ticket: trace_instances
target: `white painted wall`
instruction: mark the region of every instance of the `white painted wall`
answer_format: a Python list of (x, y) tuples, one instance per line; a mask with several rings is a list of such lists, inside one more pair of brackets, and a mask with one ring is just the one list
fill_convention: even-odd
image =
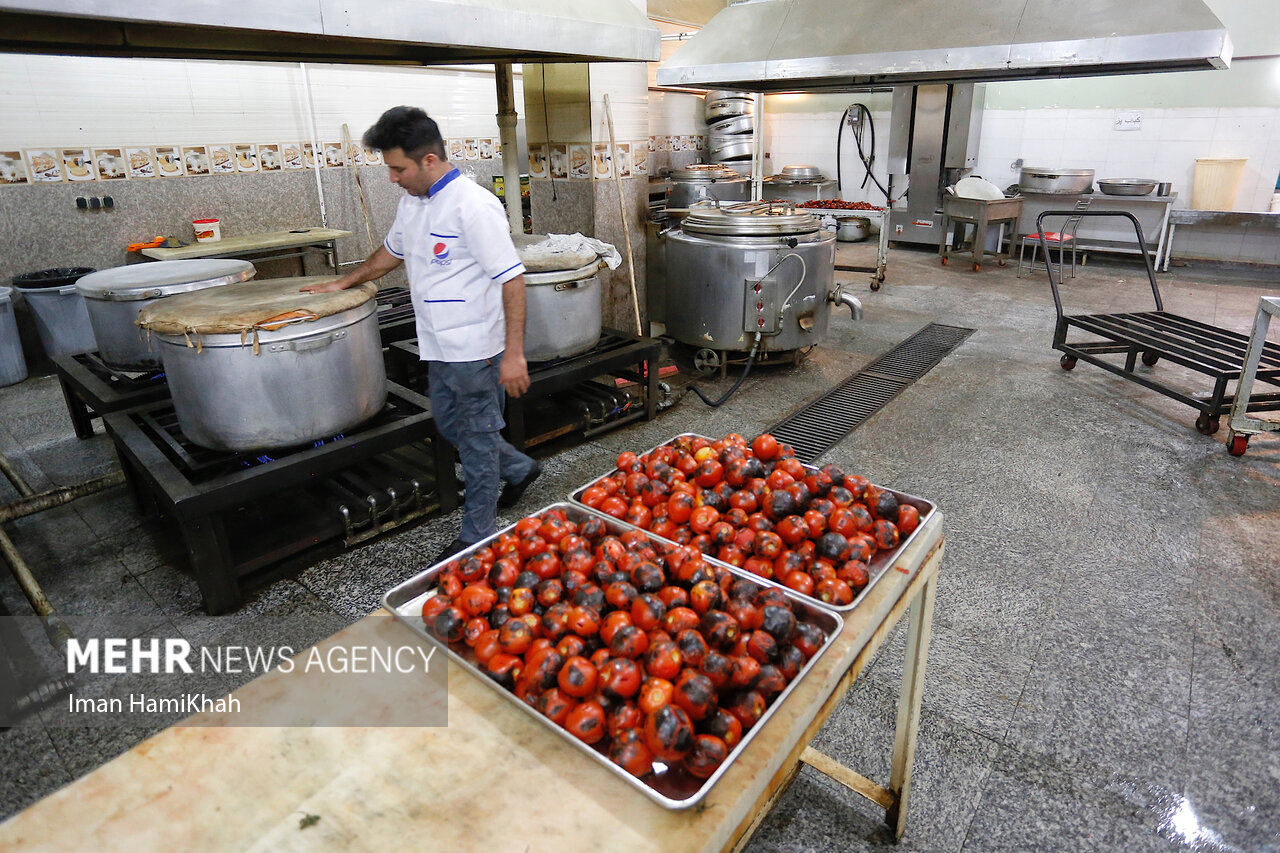
[[(310, 139), (300, 66), (286, 63), (105, 58), (0, 54), (0, 150), (37, 148), (292, 141)], [(498, 137), (496, 96), (491, 68), (460, 69), (325, 65), (308, 65), (318, 132), (323, 141), (339, 139), (344, 121), (357, 139), (385, 108), (401, 104), (420, 106), (438, 120), (445, 138)], [(516, 104), (523, 104), (521, 76), (515, 78)]]

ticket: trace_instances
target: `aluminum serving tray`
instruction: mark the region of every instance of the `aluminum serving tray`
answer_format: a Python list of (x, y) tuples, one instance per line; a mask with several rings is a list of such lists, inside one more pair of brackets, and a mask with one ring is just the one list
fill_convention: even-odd
[[(611, 761), (604, 751), (581, 741), (522, 701), (491, 679), (476, 665), (469, 649), (462, 645), (455, 649), (427, 632), (420, 612), (425, 601), (436, 594), (436, 579), (447, 563), (462, 558), (496, 539), (499, 534), (515, 529), (513, 525), (394, 587), (383, 596), (383, 606), (414, 632), (445, 651), (452, 660), (506, 698), (515, 706), (549, 729), (573, 748), (588, 755), (626, 783), (668, 809), (681, 810), (697, 805), (708, 793), (813, 667), (826, 652), (843, 627), (843, 620), (827, 606), (811, 598), (800, 595), (786, 587), (731, 566), (726, 566), (735, 576), (746, 579), (761, 587), (774, 587), (783, 591), (793, 602), (797, 620), (815, 623), (823, 632), (826, 639), (823, 645), (771, 704), (758, 722), (729, 754), (723, 764), (708, 779), (700, 780), (680, 770), (665, 768), (642, 779), (635, 777)], [(550, 510), (560, 509), (575, 523), (593, 516), (602, 519), (610, 532), (616, 535), (635, 528), (580, 504), (560, 502), (546, 506), (531, 515), (540, 515)], [(674, 544), (643, 530), (658, 549)]]
[[(889, 551), (877, 550), (869, 564), (868, 573), (868, 582), (849, 605), (835, 605), (822, 602), (814, 597), (796, 593), (801, 598), (825, 608), (847, 613), (857, 607), (879, 580), (891, 567), (905, 548), (909, 546), (936, 509), (936, 505), (927, 500), (875, 484), (880, 488), (894, 494), (898, 501), (915, 507), (919, 514), (919, 524), (912, 533), (901, 539), (897, 547)], [(581, 500), (585, 490), (610, 474), (605, 474), (592, 480), (573, 492), (570, 498), (573, 502), (589, 509)], [(669, 444), (682, 437), (701, 438), (710, 441), (716, 440), (694, 433), (681, 433), (669, 440), (653, 447), (648, 452)], [(719, 566), (733, 567), (705, 554), (703, 558)], [(815, 473), (819, 470), (818, 466), (805, 465), (806, 470)], [(754, 578), (758, 576), (740, 569), (734, 570)], [(658, 540), (672, 541), (654, 535)], [(633, 526), (622, 521), (623, 526)]]

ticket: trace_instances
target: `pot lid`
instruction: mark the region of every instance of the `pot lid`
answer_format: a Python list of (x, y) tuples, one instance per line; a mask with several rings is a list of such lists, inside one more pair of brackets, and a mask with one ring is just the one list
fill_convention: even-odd
[(136, 325), (159, 334), (175, 335), (206, 334), (247, 334), (259, 330), (274, 331), (285, 326), (313, 321), (358, 307), (374, 299), (378, 287), (370, 282), (337, 292), (313, 294), (300, 292), (301, 287), (317, 282), (335, 280), (335, 276), (299, 277), (247, 283), (235, 288), (213, 288), (182, 294), (146, 305), (139, 313)]
[(820, 220), (810, 213), (799, 211), (789, 206), (778, 206), (765, 202), (749, 202), (721, 207), (695, 205), (682, 223), (682, 230), (689, 233), (725, 236), (776, 236), (806, 234), (818, 231), (820, 227)]
[(671, 181), (707, 181), (743, 179), (741, 175), (731, 168), (718, 164), (691, 164), (691, 165), (671, 170), (670, 177)]
[(77, 291), (87, 298), (109, 301), (132, 301), (150, 299), (246, 281), (253, 278), (256, 272), (252, 263), (243, 260), (225, 259), (195, 259), (145, 262), (102, 270), (85, 275), (76, 282)]
[(788, 165), (783, 168), (777, 177), (794, 180), (820, 180), (824, 177), (822, 172), (817, 166), (809, 165)]

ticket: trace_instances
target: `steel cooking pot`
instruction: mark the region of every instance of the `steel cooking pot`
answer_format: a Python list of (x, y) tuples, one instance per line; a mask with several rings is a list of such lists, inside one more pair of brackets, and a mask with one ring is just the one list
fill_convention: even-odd
[(716, 164), (693, 164), (673, 170), (669, 177), (671, 184), (667, 198), (667, 208), (687, 208), (701, 201), (733, 202), (747, 200), (751, 194), (751, 182), (730, 167)]
[(752, 133), (754, 126), (754, 118), (749, 115), (739, 115), (723, 119), (711, 124), (708, 129), (711, 136), (721, 136), (745, 134)]
[(870, 220), (865, 217), (839, 217), (836, 234), (837, 240), (841, 242), (860, 242), (866, 240), (870, 231)]
[(526, 294), (525, 356), (529, 362), (538, 362), (566, 358), (588, 351), (599, 342), (602, 327), (601, 284), (597, 272), (602, 264), (598, 260), (574, 270), (525, 274)]
[(734, 98), (705, 101), (704, 116), (706, 123), (711, 124), (723, 119), (735, 116), (752, 116), (754, 112), (754, 100), (750, 98)]
[(757, 331), (761, 336), (760, 350), (767, 352), (789, 351), (816, 344), (826, 336), (832, 301), (853, 305), (834, 285), (835, 236), (822, 230), (815, 216), (758, 203), (737, 205), (727, 209), (703, 208), (693, 210), (666, 238), (667, 303), (680, 309), (666, 312), (666, 332), (676, 340), (694, 347), (743, 352), (751, 350)]
[(1154, 179), (1102, 179), (1097, 181), (1097, 185), (1102, 194), (1120, 196), (1145, 196), (1155, 190), (1160, 182)]
[(195, 443), (211, 449), (237, 452), (306, 444), (343, 433), (378, 413), (386, 402), (386, 381), (374, 297), (378, 289), (370, 283), (334, 293), (312, 294), (298, 292), (303, 285), (333, 277), (311, 277), (256, 282), (177, 295), (156, 302), (139, 312), (138, 324), (158, 340), (178, 420), (184, 434)]
[(709, 139), (708, 151), (709, 159), (717, 163), (729, 161), (751, 159), (753, 146), (751, 133), (735, 135), (721, 136), (712, 135)]
[(136, 324), (139, 312), (157, 300), (179, 294), (247, 281), (255, 277), (255, 267), (247, 261), (230, 259), (195, 259), (140, 263), (102, 270), (88, 274), (76, 282), (77, 291), (84, 297), (101, 359), (111, 367), (128, 370), (151, 370), (161, 366), (160, 350), (150, 347)]
[(1021, 170), (1018, 184), (1021, 192), (1026, 193), (1057, 194), (1082, 194), (1090, 191), (1094, 182), (1095, 171), (1091, 169), (1056, 169), (1052, 168), (1024, 166)]

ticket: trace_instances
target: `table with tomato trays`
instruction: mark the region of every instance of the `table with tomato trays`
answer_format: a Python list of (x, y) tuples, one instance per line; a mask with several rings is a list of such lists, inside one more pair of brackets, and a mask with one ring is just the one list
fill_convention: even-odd
[[(0, 849), (49, 850), (291, 849), (401, 849), (406, 839), (435, 850), (632, 851), (670, 852), (740, 850), (804, 762), (885, 808), (888, 823), (900, 837), (906, 826), (913, 760), (937, 580), (944, 550), (943, 515), (935, 511), (860, 605), (845, 615), (845, 628), (698, 807), (680, 812), (663, 808), (563, 742), (507, 699), (454, 664), (449, 663), (448, 727), (414, 728), (413, 709), (429, 698), (421, 682), (399, 678), (395, 693), (369, 697), (350, 727), (171, 727), (0, 824)], [(882, 787), (807, 746), (900, 619), (909, 613), (910, 621), (889, 785)], [(323, 675), (285, 679), (273, 670), (235, 691), (249, 709), (264, 698), (300, 708), (324, 699)], [(322, 656), (332, 647), (399, 645), (418, 638), (382, 609), (316, 645)], [(320, 820), (299, 827), (308, 814)]]
[(819, 202), (799, 206), (821, 218), (829, 217), (836, 220), (855, 217), (879, 219), (876, 266), (872, 267), (841, 264), (834, 266), (837, 271), (871, 273), (870, 287), (874, 292), (880, 289), (886, 277), (889, 234), (887, 228), (886, 209), (874, 206), (864, 207), (843, 207), (835, 208), (821, 207)]

